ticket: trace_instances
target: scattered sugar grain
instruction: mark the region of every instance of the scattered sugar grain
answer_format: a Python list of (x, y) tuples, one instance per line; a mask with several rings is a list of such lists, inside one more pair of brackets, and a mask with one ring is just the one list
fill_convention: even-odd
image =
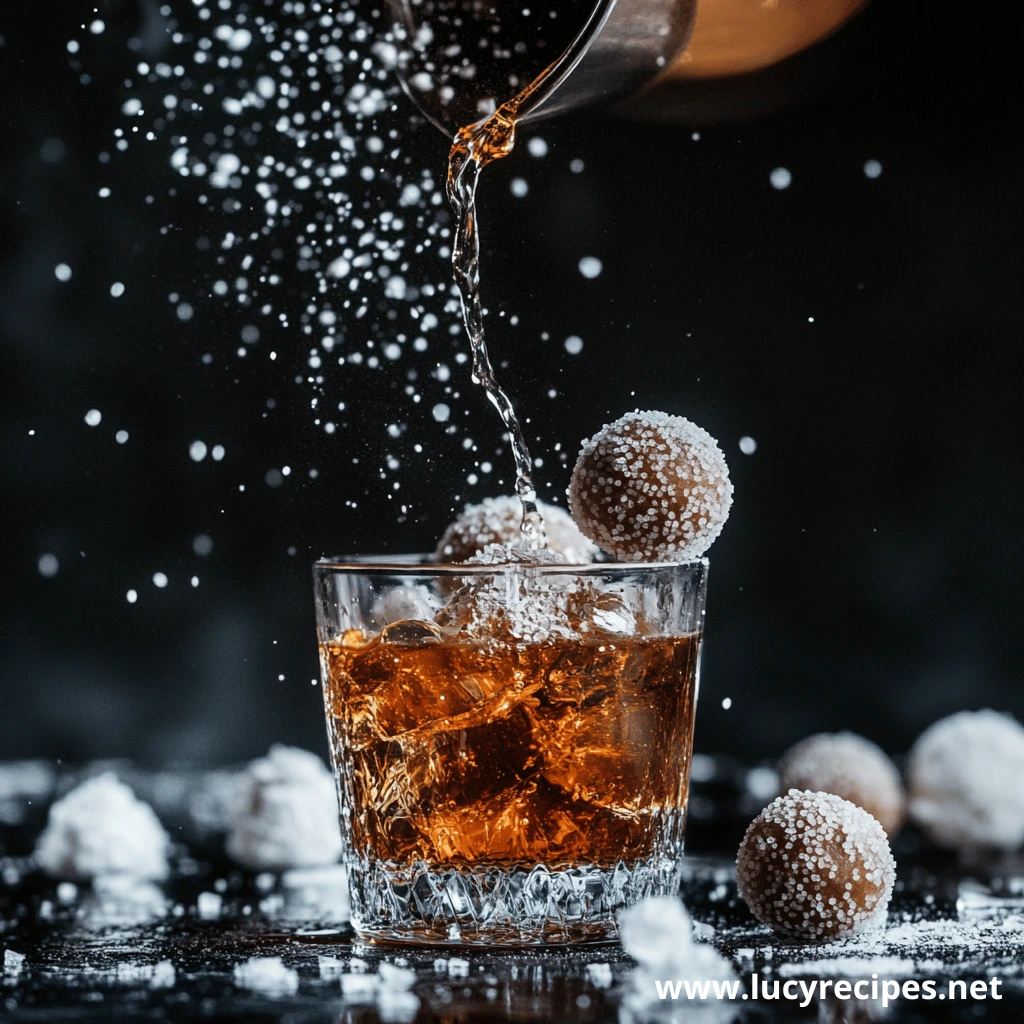
[(404, 991), (409, 989), (415, 984), (417, 979), (415, 971), (406, 967), (397, 966), (383, 961), (378, 966), (378, 972), (382, 988), (394, 991)]
[(447, 962), (447, 972), (449, 977), (456, 978), (463, 978), (468, 977), (469, 973), (470, 965), (469, 961), (459, 958), (450, 958)]
[(163, 960), (154, 965), (152, 975), (149, 981), (149, 987), (152, 989), (164, 989), (173, 988), (176, 982), (176, 970), (172, 962), (168, 960)]
[(647, 898), (618, 914), (619, 934), (624, 950), (642, 965), (655, 969), (668, 969), (692, 943), (693, 935), (692, 920), (681, 900), (675, 897), (659, 896)]
[(298, 990), (299, 980), (297, 972), (293, 969), (286, 967), (280, 957), (253, 957), (242, 963), (235, 966), (233, 972), (234, 984), (238, 987), (272, 997), (280, 997), (293, 994)]
[(380, 979), (376, 974), (357, 973), (340, 974), (340, 984), (342, 995), (349, 1002), (371, 1002), (375, 1000), (380, 986)]
[(206, 920), (213, 920), (219, 918), (222, 909), (223, 899), (220, 894), (213, 892), (201, 892), (197, 899), (197, 913), (200, 918)]

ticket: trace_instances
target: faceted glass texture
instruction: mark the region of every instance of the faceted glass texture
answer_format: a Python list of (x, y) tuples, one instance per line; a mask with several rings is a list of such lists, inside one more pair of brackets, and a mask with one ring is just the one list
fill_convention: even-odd
[(676, 892), (682, 853), (704, 612), (707, 560), (681, 564), (564, 566), (527, 563), (437, 566), (404, 561), (391, 564), (318, 562), (314, 568), (322, 680), (332, 763), (336, 774), (354, 927), (368, 938), (417, 942), (519, 945), (604, 940), (615, 936), (615, 911), (649, 895)]

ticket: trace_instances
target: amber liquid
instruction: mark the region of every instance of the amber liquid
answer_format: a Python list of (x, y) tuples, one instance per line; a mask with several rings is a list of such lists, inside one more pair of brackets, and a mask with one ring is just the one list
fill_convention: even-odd
[[(541, 549), (547, 545), (543, 519), (537, 507), (530, 452), (509, 396), (498, 384), (490, 359), (484, 331), (479, 268), (480, 242), (475, 196), (481, 171), (488, 164), (509, 154), (514, 146), (517, 119), (552, 71), (553, 64), (576, 36), (593, 7), (593, 2), (568, 1), (555, 8), (472, 2), (435, 2), (424, 7), (445, 14), (439, 23), (448, 31), (452, 56), (432, 63), (435, 82), (442, 73), (452, 96), (476, 97), (476, 115), (486, 115), (462, 127), (454, 138), (447, 171), (447, 194), (456, 218), (452, 260), (454, 278), (460, 294), (464, 322), (472, 352), (473, 381), (483, 386), (509, 436), (516, 469), (516, 492), (523, 506), (522, 543), (526, 549)], [(463, 39), (477, 39), (476, 49), (464, 47)], [(453, 61), (466, 61), (460, 76)], [(497, 107), (495, 97), (511, 97)]]
[(681, 837), (685, 818), (700, 636), (571, 639), (529, 644), (481, 644), (452, 639), (410, 644), (387, 636), (403, 636), (400, 624), (371, 639), (356, 629), (321, 647), (329, 731), (342, 785), (343, 819), (349, 846), (357, 858), (404, 866), (426, 861), (433, 868), (594, 865), (603, 868), (634, 864), (658, 853), (667, 830)]

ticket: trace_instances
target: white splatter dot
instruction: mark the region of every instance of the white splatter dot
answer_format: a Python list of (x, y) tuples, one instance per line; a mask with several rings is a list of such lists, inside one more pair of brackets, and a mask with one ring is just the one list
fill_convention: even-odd
[(739, 441), (739, 448), (741, 452), (746, 455), (752, 455), (757, 449), (757, 443), (755, 439), (749, 436), (742, 436)]
[(527, 181), (521, 177), (512, 178), (510, 185), (510, 190), (512, 195), (517, 198), (523, 198), (529, 193), (529, 187)]
[(55, 276), (58, 281), (65, 282), (69, 281), (72, 276), (72, 268), (67, 264), (62, 262), (57, 265), (54, 270)]
[(571, 355), (577, 355), (582, 351), (584, 343), (579, 336), (573, 335), (566, 338), (563, 344), (565, 351)]
[(123, 445), (129, 440), (129, 431), (122, 429), (116, 432), (115, 437), (115, 441), (119, 444)]
[(338, 257), (329, 264), (327, 268), (327, 272), (330, 276), (341, 279), (347, 276), (351, 269), (350, 262), (343, 257)]
[(192, 588), (197, 588), (199, 585), (199, 576), (192, 576), (190, 581)]
[(43, 553), (38, 560), (38, 571), (43, 578), (53, 578), (58, 574), (60, 566), (58, 558), (51, 553)]
[(582, 173), (585, 167), (584, 160), (577, 158), (570, 161), (570, 171), (575, 174)]
[(194, 314), (194, 310), (191, 304), (187, 302), (181, 302), (176, 308), (177, 317), (182, 321), (187, 321), (191, 320)]
[(863, 169), (864, 174), (870, 179), (876, 179), (882, 174), (882, 165), (878, 160), (872, 159), (865, 162)]
[(722, 700), (722, 708), (726, 710), (730, 709), (732, 706), (732, 699), (729, 697), (727, 697)]
[(228, 48), (233, 51), (240, 51), (245, 49), (251, 44), (252, 38), (251, 32), (244, 28), (240, 28), (231, 32), (227, 40)]
[(527, 141), (527, 149), (530, 155), (536, 158), (543, 158), (548, 152), (548, 145), (542, 137), (536, 136)]
[(435, 421), (440, 422), (447, 422), (450, 416), (450, 409), (448, 405), (444, 403), (438, 403), (432, 407), (432, 415)]
[(206, 557), (211, 554), (214, 548), (214, 543), (211, 537), (205, 534), (199, 534), (193, 539), (192, 546), (194, 553), (200, 557)]
[(189, 449), (189, 455), (194, 462), (200, 462), (206, 457), (208, 449), (206, 444), (200, 440), (196, 440), (191, 443)]
[(134, 589), (129, 589), (126, 594), (126, 599), (129, 604), (135, 604), (138, 599), (138, 592)]
[(103, 33), (105, 29), (105, 23), (100, 19), (95, 19), (90, 23), (89, 28), (90, 32), (95, 35), (98, 35)]
[(770, 182), (773, 188), (779, 190), (783, 190), (789, 187), (792, 181), (792, 174), (786, 167), (778, 167), (770, 172)]
[(592, 256), (587, 256), (580, 259), (578, 266), (581, 274), (588, 279), (595, 279), (600, 275), (603, 269), (603, 265), (600, 259)]
[(222, 461), (227, 451), (223, 445), (217, 444), (212, 448), (211, 453), (213, 460), (217, 462)]
[(97, 409), (89, 409), (84, 417), (84, 422), (91, 427), (96, 427), (102, 422), (102, 413)]
[(270, 468), (265, 474), (265, 482), (269, 487), (274, 488), (280, 487), (284, 481), (284, 476), (280, 470), (276, 468)]
[(168, 584), (168, 577), (162, 572), (157, 572), (153, 574), (152, 581), (155, 586), (159, 588), (165, 588)]
[(125, 291), (125, 285), (121, 282), (114, 282), (110, 288), (110, 295), (116, 298), (121, 297)]

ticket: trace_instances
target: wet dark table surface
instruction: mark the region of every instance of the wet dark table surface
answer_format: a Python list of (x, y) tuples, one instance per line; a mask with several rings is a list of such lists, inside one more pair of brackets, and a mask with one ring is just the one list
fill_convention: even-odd
[[(476, 948), (423, 948), (363, 945), (347, 924), (343, 878), (338, 868), (257, 875), (240, 872), (222, 858), (216, 829), (185, 817), (171, 830), (181, 841), (171, 882), (161, 885), (119, 881), (63, 886), (35, 870), (28, 855), (45, 815), (48, 798), (0, 800), (0, 949), (5, 950), (0, 977), (0, 1021), (210, 1021), (364, 1022), (489, 1021), (616, 1022), (673, 1021), (715, 1024), (731, 1021), (1024, 1021), (1024, 860), (1020, 856), (980, 858), (966, 864), (929, 850), (910, 832), (896, 842), (899, 879), (885, 932), (835, 945), (798, 945), (781, 941), (753, 921), (736, 892), (731, 855), (745, 824), (764, 801), (737, 785), (733, 766), (708, 763), (705, 779), (695, 784), (683, 896), (704, 938), (731, 960), (742, 985), (735, 1001), (662, 1001), (618, 945), (489, 952)], [(749, 996), (753, 974), (763, 983), (821, 979), (932, 980), (942, 996), (953, 979), (985, 982), (986, 999), (898, 999), (885, 1008), (880, 999), (753, 1000)], [(195, 773), (135, 773), (121, 765), (121, 775), (172, 822), (180, 794), (196, 790)], [(375, 978), (382, 962), (416, 972), (409, 986)], [(280, 962), (240, 968), (253, 958), (280, 958)]]

